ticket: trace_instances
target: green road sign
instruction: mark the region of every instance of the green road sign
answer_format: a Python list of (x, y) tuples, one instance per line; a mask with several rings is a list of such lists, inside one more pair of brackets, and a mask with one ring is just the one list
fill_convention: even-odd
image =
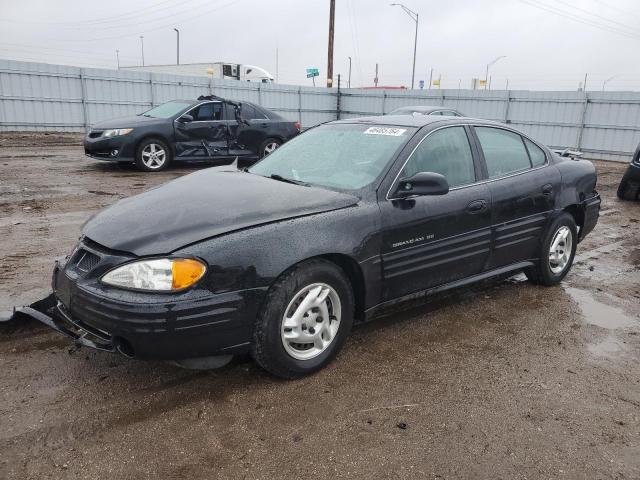
[(319, 69), (317, 68), (306, 68), (307, 78), (311, 78), (314, 77), (319, 76)]

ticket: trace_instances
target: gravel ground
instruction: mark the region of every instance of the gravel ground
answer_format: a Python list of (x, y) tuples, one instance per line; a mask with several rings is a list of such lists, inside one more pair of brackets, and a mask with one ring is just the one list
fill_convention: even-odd
[[(605, 478), (640, 479), (640, 205), (617, 201), (614, 192), (625, 165), (597, 162), (604, 208), (597, 228), (579, 247), (575, 266), (561, 286), (548, 288), (531, 285), (519, 276), (459, 292), (385, 317), (356, 329), (335, 362), (314, 377), (288, 382), (273, 379), (243, 357), (217, 372), (193, 372), (160, 363), (134, 361), (105, 353), (74, 349), (58, 334), (29, 323), (0, 326), (0, 479), (71, 478), (324, 478)], [(2, 136), (0, 148), (0, 310), (39, 299), (47, 293), (53, 259), (68, 253), (79, 235), (80, 226), (93, 213), (111, 202), (202, 167), (192, 166), (151, 175), (86, 159), (72, 136), (63, 141), (41, 138), (36, 147), (24, 139)]]

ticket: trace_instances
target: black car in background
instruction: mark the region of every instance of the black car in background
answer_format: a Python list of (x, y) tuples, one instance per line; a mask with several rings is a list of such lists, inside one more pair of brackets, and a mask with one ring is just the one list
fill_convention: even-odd
[(210, 357), (250, 353), (261, 366), (276, 375), (291, 378), (317, 371), (333, 359), (345, 341), (353, 322), (372, 318), (376, 312), (401, 302), (499, 275), (523, 271), (534, 284), (557, 285), (571, 268), (577, 245), (597, 224), (600, 204), (595, 167), (589, 161), (564, 158), (507, 125), (476, 119), (435, 116), (381, 116), (337, 121), (312, 128), (246, 170), (230, 166), (204, 169), (118, 202), (94, 216), (84, 225), (81, 240), (66, 259), (56, 265), (53, 276), (52, 317), (26, 311), (51, 327), (76, 339), (81, 344), (140, 358), (173, 360), (190, 367)]
[(626, 171), (619, 185), (617, 192), (618, 197), (623, 200), (638, 200), (640, 192), (640, 146), (639, 144)]
[(417, 106), (409, 106), (401, 107), (392, 111), (387, 115), (409, 115), (416, 116), (425, 115), (448, 116), (453, 116), (462, 117), (465, 115), (454, 109), (441, 106), (431, 106), (419, 105)]
[(249, 164), (271, 152), (300, 132), (300, 124), (285, 119), (279, 115), (253, 103), (233, 101), (214, 96), (200, 96), (197, 101), (187, 100), (175, 100), (160, 105), (138, 115), (99, 122), (91, 128), (84, 141), (85, 154), (96, 159), (130, 163), (134, 162), (138, 168), (144, 171), (159, 171), (165, 168), (173, 161), (211, 160), (228, 163), (237, 157), (242, 163)]

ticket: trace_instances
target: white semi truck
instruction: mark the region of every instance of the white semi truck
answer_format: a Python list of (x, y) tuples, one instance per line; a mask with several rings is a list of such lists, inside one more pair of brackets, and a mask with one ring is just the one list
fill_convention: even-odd
[(263, 68), (251, 65), (220, 62), (211, 62), (207, 63), (176, 64), (170, 65), (149, 65), (143, 66), (121, 67), (121, 69), (135, 70), (178, 75), (199, 76), (207, 76), (215, 79), (234, 80), (265, 83), (274, 83), (274, 77), (267, 71)]

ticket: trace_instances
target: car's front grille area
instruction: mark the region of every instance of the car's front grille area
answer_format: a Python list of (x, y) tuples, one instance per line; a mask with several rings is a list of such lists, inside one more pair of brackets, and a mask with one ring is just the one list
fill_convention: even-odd
[(74, 255), (69, 264), (70, 267), (82, 273), (87, 273), (89, 272), (98, 265), (101, 259), (99, 256), (82, 248), (80, 248)]

